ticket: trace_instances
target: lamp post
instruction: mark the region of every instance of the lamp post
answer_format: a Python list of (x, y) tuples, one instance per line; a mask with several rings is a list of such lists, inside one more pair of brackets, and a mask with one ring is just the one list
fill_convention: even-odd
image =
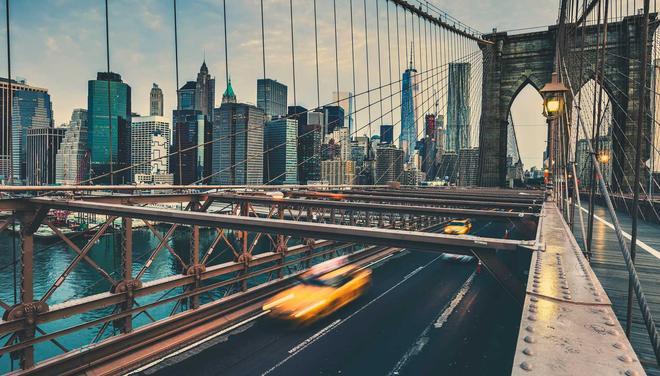
[[(565, 105), (564, 101), (565, 95), (568, 91), (565, 85), (559, 81), (559, 76), (557, 72), (553, 72), (551, 81), (543, 86), (540, 92), (544, 99), (543, 106), (543, 115), (547, 118), (548, 126), (548, 139), (546, 155), (547, 157), (547, 168), (550, 176), (548, 178), (549, 181), (556, 181), (557, 171), (557, 167), (555, 163), (557, 156), (557, 152), (556, 148), (557, 142), (557, 128), (558, 120), (563, 114)], [(558, 191), (556, 188), (552, 191)]]

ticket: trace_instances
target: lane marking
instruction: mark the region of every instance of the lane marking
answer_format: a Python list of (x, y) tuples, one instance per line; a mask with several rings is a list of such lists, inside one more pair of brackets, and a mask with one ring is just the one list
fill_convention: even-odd
[(400, 359), (388, 374), (389, 375), (399, 375), (401, 370), (403, 369), (410, 359), (419, 354), (425, 346), (430, 340), (429, 333), (431, 328), (440, 329), (450, 316), (469, 290), (476, 274), (476, 270), (467, 279), (451, 301), (446, 305), (441, 314), (436, 321), (427, 326), (417, 338), (413, 344)]
[(168, 359), (187, 351), (211, 340), (234, 330), (257, 319), (258, 318), (270, 312), (271, 311), (263, 311), (263, 312), (244, 320), (205, 338), (184, 347), (161, 358), (155, 360), (149, 363), (126, 374), (127, 375), (132, 375), (152, 367)]
[(476, 275), (476, 271), (475, 270), (465, 282), (461, 288), (456, 294), (452, 300), (449, 304), (443, 311), (434, 324), (434, 328), (439, 329), (442, 327), (458, 305), (462, 300), (469, 290), (473, 281), (473, 280)]
[[(660, 252), (656, 250), (638, 238), (636, 242), (637, 246), (641, 248), (656, 258), (660, 259)], [(613, 230), (615, 229), (614, 225), (601, 217), (595, 214), (594, 213), (594, 218), (601, 222), (611, 229)], [(623, 237), (631, 241), (631, 235), (628, 233), (622, 230)], [(579, 208), (586, 213), (588, 213), (588, 210), (582, 207)]]
[(338, 319), (333, 322), (302, 342), (294, 347), (288, 351), (289, 354), (296, 353), (315, 341), (320, 337), (337, 325), (343, 320)]
[(271, 373), (303, 350), (317, 341), (321, 338), (365, 309), (402, 284), (408, 280), (417, 273), (430, 265), (441, 257), (441, 255), (436, 257), (424, 265), (419, 267), (406, 275), (403, 279), (373, 299), (348, 316), (344, 319), (339, 319), (322, 329), (293, 348), (289, 351), (289, 355), (269, 369), (262, 373), (262, 376), (267, 375)]

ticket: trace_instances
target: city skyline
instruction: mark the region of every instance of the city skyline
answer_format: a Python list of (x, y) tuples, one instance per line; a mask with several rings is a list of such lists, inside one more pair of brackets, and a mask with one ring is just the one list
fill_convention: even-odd
[[(47, 88), (52, 96), (55, 126), (66, 123), (73, 109), (85, 107), (86, 81), (105, 68), (105, 41), (102, 4), (69, 0), (58, 0), (46, 7), (27, 6), (17, 1), (12, 10), (12, 76), (26, 78), (29, 84)], [(176, 106), (173, 46), (172, 11), (169, 3), (146, 1), (137, 4), (126, 1), (113, 1), (110, 5), (110, 69), (120, 74), (134, 91), (133, 111), (142, 115), (149, 114), (149, 90), (154, 82), (163, 89), (165, 113), (167, 117)], [(217, 1), (201, 1), (178, 6), (179, 48), (179, 85), (194, 79), (202, 60), (207, 60), (210, 74), (219, 81), (217, 85), (224, 88), (224, 49), (221, 39), (198, 38), (203, 35), (216, 35), (222, 31), (222, 10)], [(258, 3), (228, 3), (230, 75), (241, 102), (256, 103), (256, 78), (262, 78), (262, 65), (254, 62), (254, 56), (261, 48), (260, 30), (250, 22), (259, 18)], [(290, 46), (288, 23), (288, 10), (286, 2), (275, 0), (264, 2), (266, 29), (266, 75), (292, 87), (292, 75), (289, 58)], [(304, 32), (313, 28), (312, 5), (299, 3), (294, 6), (298, 103), (293, 103), (293, 92), (289, 90), (289, 103), (313, 108), (317, 105), (313, 50), (306, 48), (313, 44), (313, 33)], [(465, 22), (485, 31), (495, 26), (501, 29), (512, 28), (514, 23), (505, 18), (513, 12), (522, 12), (513, 1), (480, 6), (476, 15), (469, 2), (459, 4), (437, 0), (436, 5)], [(336, 90), (331, 7), (327, 4), (319, 3), (319, 58), (322, 72), (331, 72), (321, 76), (321, 104), (331, 103)], [(338, 3), (340, 91), (352, 91), (349, 26), (346, 7)], [(355, 27), (355, 40), (357, 80), (355, 93), (366, 89), (364, 57), (364, 29)], [(547, 10), (534, 10), (529, 24), (551, 24), (556, 14)], [(49, 37), (38, 39), (31, 33), (20, 32), (32, 24), (38, 24), (37, 29)], [(368, 117), (362, 111), (355, 116), (356, 125), (362, 126)], [(372, 18), (369, 22), (369, 40), (375, 39), (375, 23)], [(362, 17), (362, 5), (355, 3), (354, 8), (356, 21)], [(375, 46), (370, 46), (370, 61), (376, 61)], [(366, 99), (358, 96), (356, 108), (362, 107)], [(0, 61), (0, 71), (6, 71), (6, 61)], [(490, 11), (487, 22), (478, 16)], [(393, 77), (399, 76), (403, 70), (393, 69)], [(372, 131), (376, 134), (379, 124), (374, 124)], [(385, 18), (384, 9), (380, 9), (382, 22)], [(76, 19), (75, 27), (71, 27), (70, 19)], [(385, 112), (389, 107), (389, 102), (384, 100)], [(393, 123), (386, 114), (385, 123)], [(370, 86), (376, 87), (375, 75)], [(373, 4), (368, 4), (368, 11), (373, 11)], [(400, 133), (396, 125), (395, 136)], [(220, 105), (217, 97), (215, 107)], [(384, 76), (389, 78), (384, 67)]]

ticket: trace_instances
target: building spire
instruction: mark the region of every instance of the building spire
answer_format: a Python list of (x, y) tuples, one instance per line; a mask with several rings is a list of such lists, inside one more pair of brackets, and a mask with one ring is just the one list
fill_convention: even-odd
[(235, 103), (237, 102), (235, 93), (231, 84), (231, 77), (229, 76), (228, 78), (227, 87), (223, 95), (222, 99), (222, 103)]
[(412, 42), (411, 43), (410, 58), (409, 69), (412, 70), (414, 69), (413, 61), (414, 55), (413, 57), (414, 47), (414, 41)]

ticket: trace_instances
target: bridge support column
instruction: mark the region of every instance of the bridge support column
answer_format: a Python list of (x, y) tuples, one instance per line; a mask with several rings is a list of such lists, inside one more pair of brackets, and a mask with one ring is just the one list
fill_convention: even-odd
[[(133, 308), (133, 293), (132, 263), (133, 259), (132, 254), (132, 218), (122, 217), (122, 261), (123, 281), (126, 285), (126, 289), (125, 292), (127, 296), (126, 302), (121, 307), (124, 312)], [(132, 315), (128, 315), (121, 320), (120, 329), (124, 334), (132, 331)]]
[[(33, 223), (34, 212), (18, 212), (17, 216), (21, 224), (20, 237), (21, 235), (21, 279), (20, 304), (23, 305), (34, 302), (33, 278), (34, 274), (33, 262), (34, 240), (33, 233), (39, 227), (40, 223)], [(34, 347), (30, 346), (20, 351), (19, 357), (21, 369), (28, 369), (34, 367)], [(34, 318), (31, 320), (26, 320), (24, 329), (18, 335), (21, 342), (34, 338), (35, 330)], [(5, 315), (9, 315), (11, 311), (7, 311)]]

